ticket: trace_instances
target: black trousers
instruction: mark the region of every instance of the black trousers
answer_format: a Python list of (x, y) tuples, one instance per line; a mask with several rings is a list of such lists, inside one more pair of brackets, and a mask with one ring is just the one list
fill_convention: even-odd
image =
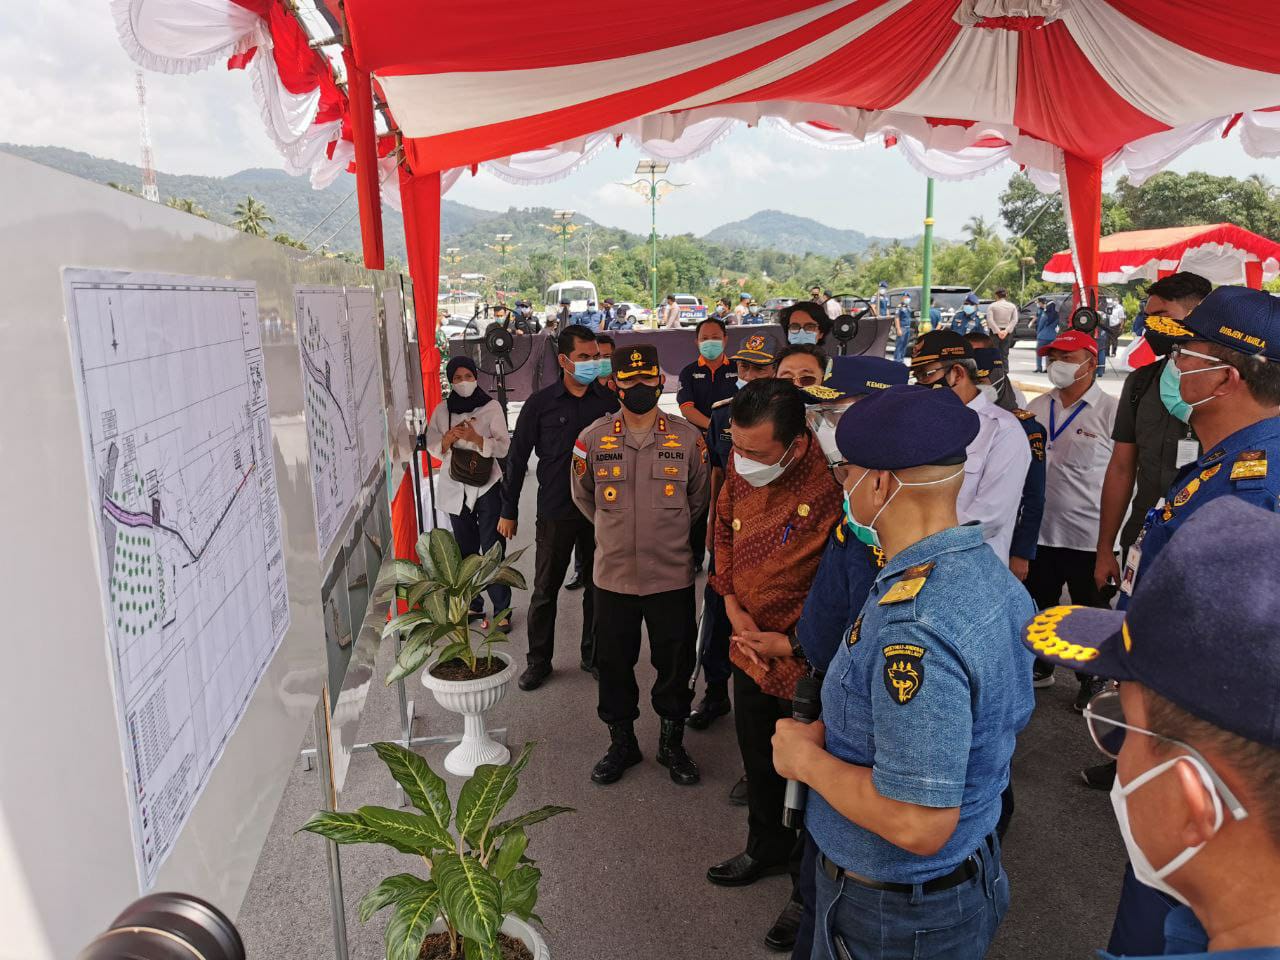
[(581, 641), (581, 660), (592, 664), (594, 655), (593, 626), (594, 589), (592, 576), (595, 544), (593, 524), (576, 511), (561, 517), (537, 519), (535, 531), (535, 574), (528, 615), (528, 664), (550, 666), (553, 658), (557, 602), (571, 555), (575, 550), (582, 559), (584, 588), (582, 597), (583, 623)]
[(642, 623), (648, 630), (651, 662), (658, 674), (651, 692), (651, 703), (656, 714), (663, 719), (683, 721), (689, 716), (693, 695), (689, 682), (695, 659), (696, 627), (694, 585), (682, 589), (641, 596), (617, 593), (597, 588), (595, 601), (596, 645), (596, 665), (599, 671), (598, 698), (598, 716), (607, 724), (630, 723), (639, 717), (639, 691), (634, 674), (640, 651)]
[[(706, 685), (727, 685), (731, 675), (731, 666), (729, 658), (729, 647), (731, 631), (723, 597), (708, 582), (704, 588), (702, 631), (705, 638), (701, 662)], [(715, 573), (715, 557), (713, 549), (710, 555), (709, 572)]]
[(778, 719), (792, 717), (792, 702), (766, 694), (750, 676), (735, 666), (732, 671), (734, 688), (733, 696), (735, 725), (748, 785), (748, 837), (746, 853), (767, 864), (788, 863), (796, 844), (796, 831), (782, 825), (786, 781), (774, 770), (771, 741)]
[(699, 569), (703, 567), (706, 551), (706, 541), (709, 511), (704, 510), (701, 515), (693, 519), (690, 531), (690, 544), (694, 561), (695, 569)]
[[(1029, 565), (1026, 587), (1039, 610), (1059, 605), (1064, 585), (1073, 604), (1101, 608), (1109, 606), (1103, 599), (1093, 578), (1097, 552), (1044, 546), (1038, 546), (1036, 556)], [(1088, 675), (1076, 670), (1078, 677)]]
[[(505, 540), (498, 534), (496, 529), (501, 510), (501, 484), (496, 484), (477, 500), (473, 507), (464, 507), (460, 514), (450, 514), (450, 521), (453, 532), (463, 556), (486, 552), (497, 543), (505, 544)], [(512, 588), (497, 583), (487, 589), (495, 614), (511, 606)], [(477, 596), (472, 604), (472, 611), (478, 613), (483, 612), (483, 597)]]

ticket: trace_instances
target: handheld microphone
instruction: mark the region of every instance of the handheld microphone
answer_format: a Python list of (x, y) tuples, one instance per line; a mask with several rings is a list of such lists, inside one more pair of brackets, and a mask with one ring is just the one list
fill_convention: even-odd
[[(814, 676), (806, 676), (799, 680), (792, 700), (793, 708), (793, 720), (808, 725), (821, 717), (821, 680)], [(798, 828), (802, 825), (807, 795), (807, 786), (799, 781), (787, 780), (784, 801), (783, 825), (790, 828)]]

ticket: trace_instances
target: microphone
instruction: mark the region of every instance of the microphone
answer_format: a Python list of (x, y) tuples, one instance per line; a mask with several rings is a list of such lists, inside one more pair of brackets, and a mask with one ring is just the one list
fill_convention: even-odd
[[(821, 716), (821, 680), (814, 676), (806, 676), (799, 680), (792, 700), (793, 708), (793, 720), (809, 725)], [(807, 787), (802, 781), (787, 780), (784, 802), (783, 825), (790, 828), (798, 828), (802, 825), (807, 795)]]

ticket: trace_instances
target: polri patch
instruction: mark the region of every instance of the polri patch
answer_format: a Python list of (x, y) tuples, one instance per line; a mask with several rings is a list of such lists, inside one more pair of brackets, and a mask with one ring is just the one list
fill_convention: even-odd
[(585, 476), (587, 469), (587, 464), (585, 459), (575, 456), (573, 459), (573, 471), (575, 476), (580, 479)]
[(885, 687), (894, 703), (901, 705), (908, 704), (922, 688), (924, 677), (923, 658), (926, 652), (923, 647), (912, 644), (892, 644), (882, 648), (885, 657), (884, 674)]

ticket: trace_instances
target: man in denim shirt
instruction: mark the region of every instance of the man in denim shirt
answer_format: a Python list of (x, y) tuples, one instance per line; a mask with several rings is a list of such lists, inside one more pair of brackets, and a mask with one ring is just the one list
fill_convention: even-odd
[(774, 761), (779, 774), (810, 786), (805, 823), (818, 847), (816, 933), (813, 960), (840, 960), (844, 955), (886, 958), (981, 958), (1010, 902), (996, 832), (1016, 736), (1032, 713), (1031, 656), (1020, 644), (1020, 628), (1035, 612), (1021, 585), (984, 542), (978, 525), (957, 525), (956, 507), (966, 447), (978, 433), (978, 417), (949, 391), (899, 385), (864, 399), (840, 419), (836, 442), (850, 465), (844, 484), (846, 518), (859, 541), (882, 547), (887, 557), (861, 613), (839, 646), (824, 680), (822, 721), (807, 725), (781, 720), (774, 738)]

